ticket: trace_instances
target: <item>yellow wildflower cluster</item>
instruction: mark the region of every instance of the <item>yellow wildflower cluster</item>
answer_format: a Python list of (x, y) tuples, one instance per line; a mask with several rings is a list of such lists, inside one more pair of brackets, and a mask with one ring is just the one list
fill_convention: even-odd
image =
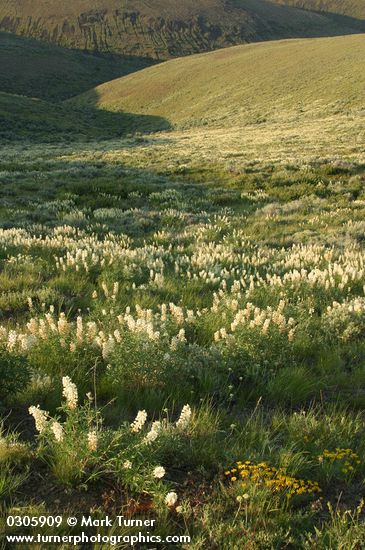
[(335, 451), (324, 450), (322, 455), (319, 456), (319, 462), (330, 461), (331, 463), (340, 462), (341, 464), (341, 471), (346, 474), (352, 474), (355, 470), (361, 463), (359, 456), (353, 451), (349, 448), (336, 448)]
[(295, 478), (286, 474), (284, 469), (272, 467), (265, 462), (256, 464), (250, 461), (241, 462), (237, 461), (235, 466), (231, 469), (226, 471), (225, 474), (232, 482), (243, 480), (242, 485), (245, 488), (248, 482), (264, 485), (274, 492), (279, 493), (284, 493), (288, 499), (296, 495), (319, 493), (321, 490), (317, 482)]

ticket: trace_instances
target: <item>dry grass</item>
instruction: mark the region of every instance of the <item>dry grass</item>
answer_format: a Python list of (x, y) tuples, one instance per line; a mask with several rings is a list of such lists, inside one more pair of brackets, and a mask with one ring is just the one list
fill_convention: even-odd
[(361, 19), (365, 19), (365, 15), (364, 6), (362, 0), (290, 0), (271, 0), (274, 2), (281, 5), (295, 6), (296, 7), (316, 11), (330, 13), (335, 13), (357, 18)]
[(69, 47), (164, 59), (252, 41), (296, 37), (341, 35), (364, 30), (364, 25), (357, 20), (323, 13), (307, 12), (266, 0), (241, 0), (237, 1), (217, 0), (156, 0), (149, 2), (138, 0), (131, 2), (112, 0), (77, 0), (71, 3), (52, 0), (35, 2), (31, 0), (2, 0), (0, 7), (0, 29), (64, 45)]

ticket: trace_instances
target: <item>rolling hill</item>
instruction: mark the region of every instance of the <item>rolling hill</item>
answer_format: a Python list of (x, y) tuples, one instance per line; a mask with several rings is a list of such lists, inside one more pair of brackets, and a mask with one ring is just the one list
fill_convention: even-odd
[(83, 92), (101, 83), (121, 76), (144, 67), (149, 64), (146, 59), (102, 54), (97, 55), (76, 50), (72, 50), (33, 39), (0, 32), (0, 91), (10, 93), (23, 95), (53, 101), (63, 100)]
[(291, 6), (307, 10), (329, 13), (334, 13), (351, 17), (363, 20), (365, 20), (365, 5), (363, 0), (271, 0), (278, 4)]
[(286, 120), (296, 118), (316, 118), (337, 113), (357, 112), (365, 109), (365, 40), (361, 34), (343, 37), (276, 41), (237, 46), (226, 49), (168, 61), (102, 85), (70, 101), (72, 105), (97, 108), (112, 112), (122, 112), (161, 117), (175, 127), (210, 126), (228, 126)]
[(283, 38), (339, 35), (365, 31), (365, 23), (349, 16), (345, 17), (323, 13), (314, 13), (284, 5), (279, 5), (273, 0), (134, 0), (76, 0), (72, 2), (62, 2), (55, 0), (2, 0), (0, 7), (0, 30), (59, 44), (71, 48), (151, 58), (163, 60), (172, 57), (205, 51), (241, 43)]

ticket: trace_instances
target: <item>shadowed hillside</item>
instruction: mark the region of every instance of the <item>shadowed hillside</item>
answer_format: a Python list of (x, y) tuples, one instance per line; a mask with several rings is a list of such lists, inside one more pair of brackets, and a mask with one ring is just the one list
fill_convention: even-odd
[(339, 112), (345, 113), (365, 108), (365, 40), (361, 34), (345, 37), (280, 41), (238, 46), (223, 50), (170, 61), (104, 84), (70, 102), (80, 106), (93, 106), (112, 111), (125, 111), (140, 114), (159, 116), (180, 127), (210, 125), (228, 126), (250, 123), (260, 123), (272, 120), (283, 121), (294, 117), (311, 118)]
[(282, 38), (320, 36), (347, 34), (365, 30), (365, 25), (354, 18), (347, 17), (341, 18), (325, 14), (311, 13), (265, 0), (154, 0), (148, 2), (141, 0), (79, 0), (72, 2), (61, 2), (54, 0), (2, 0), (0, 7), (0, 29), (13, 33), (24, 35), (74, 48), (161, 59), (205, 51), (241, 43)]
[(119, 77), (149, 65), (152, 62), (142, 58), (100, 54), (96, 55), (75, 50), (71, 50), (55, 45), (24, 37), (19, 37), (8, 33), (0, 32), (0, 91), (55, 101), (69, 98), (103, 82)]
[(20, 140), (30, 140), (34, 142), (49, 142), (97, 139), (104, 139), (112, 137), (120, 137), (138, 130), (148, 132), (157, 126), (166, 129), (170, 128), (168, 122), (154, 116), (136, 115), (128, 113), (110, 113), (103, 110), (75, 108), (69, 105), (54, 105), (41, 100), (20, 96), (8, 94), (0, 92), (0, 139), (9, 142)]

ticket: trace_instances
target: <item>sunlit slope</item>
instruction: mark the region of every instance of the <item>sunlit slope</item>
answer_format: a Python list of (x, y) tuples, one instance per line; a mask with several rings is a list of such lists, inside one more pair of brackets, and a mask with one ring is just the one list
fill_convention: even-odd
[[(205, 51), (246, 42), (285, 38), (341, 35), (365, 31), (365, 24), (353, 17), (334, 17), (333, 14), (309, 12), (289, 6), (281, 5), (269, 0), (75, 0), (71, 1), (49, 0), (0, 0), (0, 29), (73, 48), (163, 59)], [(346, 5), (351, 0), (342, 0)]]
[(329, 13), (335, 13), (364, 20), (365, 18), (365, 2), (362, 0), (270, 0), (278, 4), (292, 6), (303, 9), (314, 11)]
[(283, 121), (297, 117), (318, 117), (330, 114), (358, 111), (365, 107), (365, 38), (360, 35), (344, 37), (280, 41), (239, 46), (223, 50), (170, 61), (104, 84), (72, 100), (77, 105), (97, 106), (102, 109), (163, 117), (173, 125), (182, 127), (206, 125), (230, 126), (239, 124)]

